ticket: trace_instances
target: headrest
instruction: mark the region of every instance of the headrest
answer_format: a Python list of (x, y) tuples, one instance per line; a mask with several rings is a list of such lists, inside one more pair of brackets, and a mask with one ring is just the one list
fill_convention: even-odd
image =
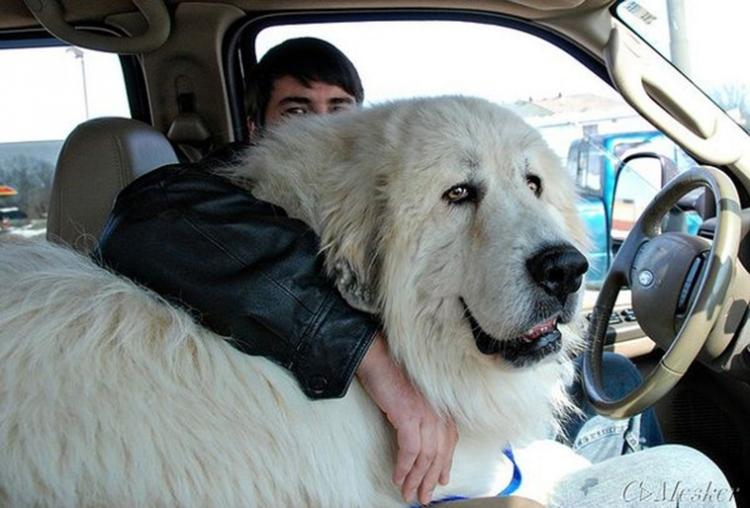
[(84, 122), (74, 129), (66, 140), (59, 156), (55, 172), (47, 224), (47, 238), (51, 241), (64, 242), (80, 251), (87, 253), (93, 248), (119, 191), (136, 178), (161, 166), (178, 162), (177, 156), (165, 136), (149, 125), (136, 120), (121, 118), (99, 118)]

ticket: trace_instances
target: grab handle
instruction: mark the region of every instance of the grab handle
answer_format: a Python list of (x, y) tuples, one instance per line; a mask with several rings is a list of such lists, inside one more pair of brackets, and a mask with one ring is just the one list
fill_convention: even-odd
[(70, 44), (84, 48), (107, 52), (123, 54), (147, 53), (162, 46), (170, 34), (171, 22), (168, 10), (162, 0), (132, 0), (146, 21), (147, 25), (146, 31), (142, 34), (130, 37), (121, 37), (98, 34), (76, 29), (65, 20), (63, 10), (58, 0), (23, 0), (42, 26), (57, 38)]

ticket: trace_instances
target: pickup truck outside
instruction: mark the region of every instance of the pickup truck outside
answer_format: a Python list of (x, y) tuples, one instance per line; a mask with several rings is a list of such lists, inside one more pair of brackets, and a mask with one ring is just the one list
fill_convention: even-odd
[[(568, 171), (574, 176), (579, 195), (578, 209), (587, 227), (591, 244), (589, 255), (590, 268), (586, 276), (587, 284), (591, 287), (599, 287), (604, 279), (613, 255), (612, 229), (613, 225), (613, 214), (618, 167), (625, 157), (635, 152), (654, 152), (666, 156), (675, 163), (678, 172), (688, 169), (697, 163), (660, 132), (652, 130), (637, 131), (590, 135), (573, 141), (569, 148), (566, 166)], [(618, 189), (617, 199), (629, 204), (637, 199), (638, 194), (654, 194), (660, 189), (653, 183), (653, 178), (644, 178), (640, 188), (628, 188)], [(693, 234), (697, 232), (702, 220), (696, 212), (688, 212), (685, 219), (687, 232)], [(634, 210), (633, 222), (641, 212)]]

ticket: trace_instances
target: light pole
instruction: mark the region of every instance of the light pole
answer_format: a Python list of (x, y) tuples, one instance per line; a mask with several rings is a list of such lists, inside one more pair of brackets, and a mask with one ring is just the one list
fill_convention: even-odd
[(682, 2), (675, 0), (667, 0), (667, 8), (670, 39), (670, 43), (671, 59), (675, 66), (684, 74), (690, 78), (691, 77), (690, 52), (687, 30), (686, 13), (687, 6)]
[(84, 102), (85, 110), (85, 119), (88, 120), (89, 118), (89, 107), (87, 90), (86, 75), (85, 67), (84, 54), (82, 50), (76, 47), (72, 46), (65, 51), (72, 53), (75, 59), (79, 60), (81, 65), (81, 69), (83, 89)]

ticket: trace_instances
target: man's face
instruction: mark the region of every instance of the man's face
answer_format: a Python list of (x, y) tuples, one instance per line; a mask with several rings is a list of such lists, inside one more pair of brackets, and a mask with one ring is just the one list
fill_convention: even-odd
[(315, 114), (329, 114), (353, 109), (357, 107), (355, 98), (338, 86), (318, 81), (311, 81), (307, 87), (296, 79), (290, 76), (284, 76), (274, 81), (271, 95), (265, 115), (265, 125), (271, 125), (284, 119), (298, 115)]

